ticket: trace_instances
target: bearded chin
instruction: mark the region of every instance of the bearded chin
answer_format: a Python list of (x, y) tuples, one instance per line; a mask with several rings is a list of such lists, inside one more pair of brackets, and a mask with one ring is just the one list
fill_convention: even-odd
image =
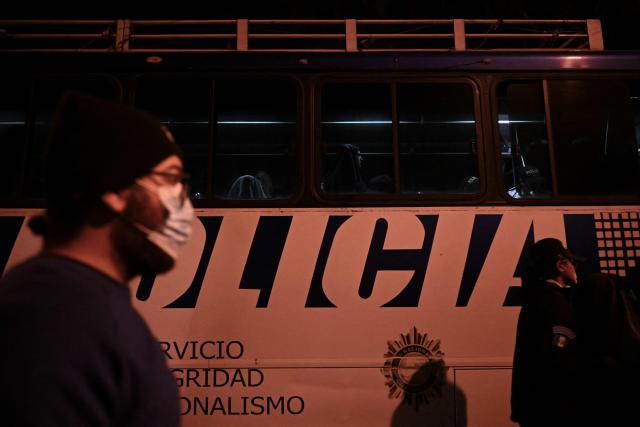
[(122, 261), (127, 271), (129, 278), (144, 274), (160, 274), (168, 271), (172, 269), (175, 263), (174, 259), (148, 239), (145, 233), (126, 221), (117, 218), (113, 226), (111, 236), (112, 242)]

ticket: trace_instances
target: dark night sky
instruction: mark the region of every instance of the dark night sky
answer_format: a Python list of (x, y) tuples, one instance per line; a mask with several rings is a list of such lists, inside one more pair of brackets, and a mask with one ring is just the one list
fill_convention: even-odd
[(24, 4), (18, 5), (11, 11), (3, 11), (2, 18), (104, 18), (167, 19), (288, 18), (405, 18), (522, 18), (577, 19), (596, 18), (602, 21), (606, 49), (640, 49), (640, 35), (637, 31), (640, 21), (640, 0), (540, 0), (536, 1), (514, 0), (478, 0), (471, 3), (449, 0), (329, 0), (322, 1), (282, 0), (249, 1), (243, 0), (206, 0), (202, 1), (184, 0), (175, 0), (167, 2), (115, 2), (111, 1), (99, 2), (86, 1), (86, 6), (71, 6), (67, 3), (59, 1), (45, 7)]

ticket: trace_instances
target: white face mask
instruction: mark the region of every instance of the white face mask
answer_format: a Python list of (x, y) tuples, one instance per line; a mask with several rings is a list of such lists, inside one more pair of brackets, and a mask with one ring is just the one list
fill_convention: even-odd
[(150, 230), (145, 227), (139, 227), (147, 234), (147, 239), (156, 245), (168, 255), (176, 261), (180, 247), (188, 241), (192, 232), (192, 224), (194, 217), (194, 212), (193, 207), (188, 197), (183, 196), (183, 184), (179, 183), (174, 185), (160, 186), (153, 189), (139, 181), (140, 185), (157, 195), (163, 205), (167, 210), (169, 214), (163, 225), (157, 230)]

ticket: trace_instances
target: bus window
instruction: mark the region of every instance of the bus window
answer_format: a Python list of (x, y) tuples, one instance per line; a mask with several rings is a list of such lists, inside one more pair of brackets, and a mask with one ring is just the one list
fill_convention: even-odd
[(629, 87), (625, 82), (612, 80), (548, 80), (548, 94), (558, 187), (558, 194), (638, 194), (638, 167), (637, 144), (633, 120)]
[(397, 85), (397, 103), (399, 126), (400, 176), (401, 192), (406, 193), (432, 194), (453, 193), (478, 193), (480, 184), (475, 143), (476, 139), (476, 124), (474, 112), (473, 88), (467, 84), (453, 83), (411, 83)]
[(214, 91), (214, 111), (215, 117), (214, 146), (213, 187), (215, 196), (225, 199), (281, 199), (291, 197), (296, 189), (296, 150), (297, 128), (297, 92), (293, 82), (282, 80), (216, 80)]
[(106, 79), (78, 80), (59, 79), (35, 81), (35, 105), (34, 118), (35, 124), (32, 138), (28, 148), (28, 159), (23, 194), (26, 198), (38, 200), (44, 198), (45, 192), (45, 148), (47, 139), (52, 123), (53, 113), (61, 96), (68, 90), (75, 90), (91, 94), (102, 98), (114, 100), (120, 98), (120, 91), (115, 81)]
[(189, 187), (190, 197), (194, 200), (207, 199), (209, 194), (207, 184), (210, 180), (208, 175), (210, 154), (209, 149), (209, 119), (211, 100), (211, 80), (149, 79), (141, 79), (137, 85), (135, 99), (136, 107), (149, 112), (157, 117), (169, 128), (183, 152), (184, 157), (185, 169), (191, 176)]
[[(476, 148), (476, 122), (474, 114), (473, 90), (469, 85), (458, 83), (331, 83), (324, 85), (322, 95), (321, 140), (323, 149), (322, 178), (322, 190), (329, 193), (384, 193), (437, 194), (478, 193), (480, 186)], [(399, 164), (399, 172), (393, 167)], [(398, 149), (393, 149), (396, 140)]]
[(506, 192), (513, 198), (549, 198), (552, 194), (552, 180), (542, 84), (540, 81), (521, 81), (502, 84), (498, 88), (498, 114), (501, 142), (502, 174)]
[(516, 198), (544, 198), (553, 196), (627, 194), (638, 194), (639, 148), (640, 125), (637, 82), (595, 79), (591, 80), (560, 80), (507, 82), (498, 86), (498, 115), (500, 135), (502, 140), (502, 164), (505, 189), (510, 196)]
[(0, 197), (4, 200), (15, 199), (20, 195), (26, 143), (27, 113), (31, 90), (31, 82), (7, 80), (1, 84), (0, 111), (0, 178), (3, 184), (0, 188)]
[(366, 83), (331, 83), (323, 85), (321, 115), (322, 172), (321, 189), (329, 193), (389, 193), (395, 190), (394, 180), (391, 101), (391, 88), (390, 84)]

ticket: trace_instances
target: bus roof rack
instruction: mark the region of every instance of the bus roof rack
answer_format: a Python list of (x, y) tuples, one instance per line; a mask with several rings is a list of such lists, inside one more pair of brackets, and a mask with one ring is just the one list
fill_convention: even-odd
[(147, 53), (180, 52), (426, 52), (449, 51), (599, 51), (604, 49), (600, 20), (457, 19), (375, 20), (360, 19), (290, 20), (240, 19), (232, 20), (119, 20), (0, 20), (0, 51), (43, 52), (143, 52)]

